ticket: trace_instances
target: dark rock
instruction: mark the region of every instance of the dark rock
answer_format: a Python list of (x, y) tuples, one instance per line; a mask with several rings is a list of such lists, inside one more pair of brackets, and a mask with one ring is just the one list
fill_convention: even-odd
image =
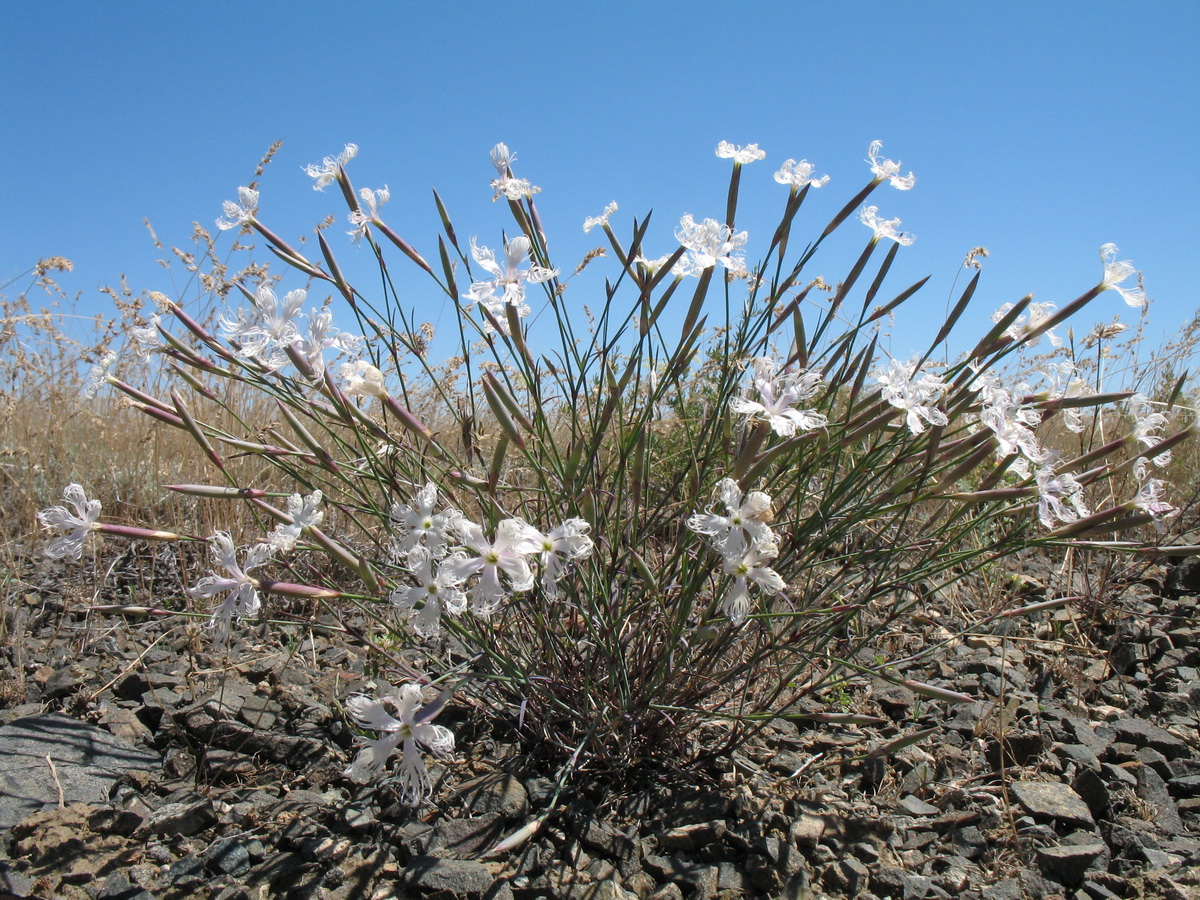
[(1167, 591), (1179, 594), (1195, 594), (1200, 593), (1200, 557), (1186, 557), (1168, 569), (1165, 585)]
[(226, 837), (213, 842), (206, 851), (203, 856), (208, 868), (212, 871), (220, 874), (239, 875), (249, 870), (251, 866), (250, 856), (242, 837)]
[(1073, 825), (1094, 826), (1094, 821), (1088, 806), (1072, 788), (1064, 784), (1023, 781), (1017, 781), (1010, 784), (1010, 792), (1022, 807), (1032, 815), (1052, 819)]
[(411, 886), (428, 891), (445, 891), (459, 898), (482, 898), (492, 886), (496, 879), (484, 865), (474, 861), (436, 858), (428, 856), (414, 858), (404, 870), (404, 879)]
[(467, 818), (442, 820), (434, 827), (431, 848), (443, 851), (447, 855), (459, 858), (475, 857), (485, 852), (504, 838), (505, 817), (493, 811), (480, 816)]
[(154, 811), (143, 823), (143, 827), (151, 834), (176, 835), (191, 835), (217, 824), (218, 818), (211, 800), (203, 797), (195, 797), (188, 800), (165, 804)]
[(1103, 842), (1097, 841), (1093, 843), (1079, 844), (1064, 844), (1054, 847), (1038, 848), (1036, 852), (1039, 864), (1044, 873), (1068, 886), (1074, 887), (1081, 885), (1088, 870), (1103, 856), (1108, 853), (1108, 848)]
[(125, 771), (157, 770), (162, 762), (157, 754), (127, 743), (104, 730), (61, 714), (50, 713), (20, 718), (0, 728), (0, 829), (11, 827), (27, 815), (49, 804), (58, 805), (60, 798), (67, 803), (106, 804), (112, 786)]
[(1182, 740), (1164, 729), (1143, 720), (1135, 718), (1120, 718), (1112, 724), (1118, 740), (1132, 744), (1136, 747), (1150, 747), (1161, 753), (1169, 760), (1191, 755), (1188, 745)]
[(901, 799), (897, 804), (897, 810), (909, 815), (916, 816), (936, 816), (942, 811), (937, 807), (927, 803), (912, 795), (908, 795)]
[(1143, 766), (1137, 771), (1137, 796), (1155, 808), (1154, 824), (1166, 834), (1175, 835), (1183, 833), (1185, 829), (1178, 810), (1163, 779), (1154, 769)]
[(106, 878), (102, 887), (97, 895), (97, 900), (156, 900), (155, 896), (148, 891), (137, 885), (132, 883), (125, 872), (118, 871), (112, 873)]
[(522, 819), (527, 815), (529, 807), (528, 793), (520, 781), (510, 774), (498, 773), (464, 783), (456, 794), (472, 814), (498, 813), (509, 821)]

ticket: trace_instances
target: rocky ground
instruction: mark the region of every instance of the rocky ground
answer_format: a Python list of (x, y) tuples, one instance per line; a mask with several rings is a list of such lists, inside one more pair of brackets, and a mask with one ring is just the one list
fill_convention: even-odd
[[(572, 898), (665, 900), (750, 897), (973, 898), (1200, 898), (1200, 559), (1145, 569), (1093, 600), (969, 636), (902, 674), (980, 698), (974, 704), (951, 706), (881, 682), (844, 701), (884, 721), (871, 727), (814, 726), (778, 719), (742, 751), (691, 777), (663, 777), (613, 791), (594, 783), (570, 792), (539, 832), (513, 852), (488, 856), (491, 846), (545, 811), (554, 788), (551, 778), (473, 715), (453, 706), (439, 720), (458, 735), (456, 756), (433, 766), (434, 803), (415, 811), (401, 805), (392, 786), (359, 787), (342, 776), (356, 745), (341, 704), (350, 693), (374, 687), (361, 648), (337, 636), (250, 628), (226, 651), (213, 651), (201, 630), (178, 619), (109, 618), (78, 613), (81, 603), (33, 561), (9, 575), (0, 652), (0, 896), (142, 900), (180, 898)], [(926, 643), (960, 629), (953, 609), (934, 608), (899, 642)], [(1045, 597), (1050, 572), (1033, 561), (1019, 580), (1029, 601)], [(935, 726), (923, 741), (865, 760), (863, 751)]]

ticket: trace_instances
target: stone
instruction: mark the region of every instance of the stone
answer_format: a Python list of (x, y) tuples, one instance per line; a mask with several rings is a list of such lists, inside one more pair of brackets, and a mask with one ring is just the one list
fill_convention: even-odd
[(517, 779), (510, 774), (498, 773), (473, 780), (462, 785), (456, 794), (472, 814), (498, 813), (509, 821), (522, 819), (527, 815), (529, 807), (529, 798), (525, 786)]
[(1093, 843), (1079, 844), (1065, 844), (1054, 847), (1039, 847), (1036, 852), (1039, 864), (1044, 873), (1070, 887), (1076, 887), (1082, 885), (1086, 872), (1109, 850), (1104, 843), (1097, 841)]
[(466, 818), (442, 820), (435, 826), (431, 848), (453, 857), (464, 858), (475, 857), (485, 852), (505, 837), (504, 830), (505, 819), (498, 813), (490, 812), (481, 816)]
[(1157, 809), (1153, 822), (1159, 830), (1167, 834), (1176, 835), (1184, 833), (1185, 829), (1178, 809), (1171, 796), (1167, 785), (1162, 778), (1153, 768), (1142, 766), (1137, 771), (1137, 796)]
[(1190, 749), (1182, 739), (1151, 723), (1138, 718), (1121, 718), (1112, 723), (1118, 741), (1132, 744), (1136, 747), (1150, 747), (1162, 754), (1168, 759), (1174, 759), (1190, 755)]
[(1092, 814), (1084, 800), (1070, 787), (1065, 784), (1023, 781), (1017, 781), (1010, 785), (1010, 793), (1028, 813), (1037, 817), (1050, 818), (1067, 824), (1093, 827), (1095, 823)]
[(937, 815), (942, 811), (937, 807), (929, 804), (910, 794), (901, 799), (896, 806), (898, 810), (909, 815), (918, 816), (933, 816)]
[(131, 771), (157, 771), (162, 763), (158, 754), (124, 741), (105, 730), (58, 713), (48, 713), (18, 719), (0, 728), (0, 829), (8, 829), (31, 813), (59, 802), (101, 804), (108, 803), (110, 790), (122, 774)]
[(175, 835), (191, 835), (201, 831), (217, 823), (218, 817), (210, 799), (198, 796), (192, 799), (165, 804), (153, 812), (143, 823), (143, 827), (152, 834)]
[(483, 898), (496, 880), (488, 868), (481, 863), (467, 860), (442, 859), (430, 856), (423, 856), (412, 859), (404, 870), (404, 879), (409, 885), (427, 891), (446, 891), (457, 897)]

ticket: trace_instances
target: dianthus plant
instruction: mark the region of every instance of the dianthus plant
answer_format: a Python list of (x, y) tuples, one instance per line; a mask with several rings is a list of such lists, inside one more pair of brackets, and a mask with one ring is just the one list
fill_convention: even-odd
[[(357, 147), (309, 168), (318, 188), (338, 185), (352, 229), (302, 251), (259, 221), (257, 190), (240, 189), (219, 223), (277, 259), (271, 280), (239, 285), (242, 300), (211, 334), (180, 302), (143, 351), (162, 356), (186, 382), (164, 399), (143, 392), (106, 369), (100, 380), (129, 395), (130, 406), (194, 436), (216, 476), (177, 490), (250, 507), (261, 529), (238, 545), (226, 531), (210, 538), (217, 570), (191, 589), (221, 634), (278, 608), (279, 596), (312, 599), (368, 652), (388, 655), (408, 683), (388, 699), (352, 698), (346, 706), (368, 742), (348, 771), (357, 780), (377, 774), (399, 748), (398, 777), (405, 799), (417, 803), (431, 791), (419, 751), (450, 752), (454, 740), (420, 713), (420, 682), (447, 683), (540, 751), (587, 769), (621, 768), (636, 760), (667, 765), (727, 752), (774, 715), (836, 719), (821, 704), (856, 679), (901, 679), (903, 663), (886, 658), (881, 637), (952, 584), (1026, 547), (1073, 544), (1136, 548), (1172, 521), (1168, 487), (1148, 465), (1178, 443), (1165, 410), (1106, 386), (1096, 395), (1074, 377), (1063, 349), (1053, 377), (1012, 370), (1018, 354), (1108, 290), (1144, 305), (1144, 292), (1120, 286), (1135, 274), (1106, 244), (1096, 284), (1071, 303), (999, 305), (993, 327), (956, 360), (938, 356), (980, 284), (978, 270), (923, 352), (892, 358), (880, 351), (876, 331), (924, 282), (884, 293), (894, 258), (913, 242), (888, 213), (917, 182), (874, 141), (868, 146), (866, 182), (844, 206), (825, 206), (828, 178), (810, 161), (787, 158), (772, 179), (759, 146), (722, 142), (711, 165), (733, 168), (723, 207), (679, 215), (673, 228), (619, 215), (615, 201), (582, 223), (596, 246), (578, 266), (556, 264), (531, 181), (515, 173), (516, 155), (499, 144), (480, 168), (480, 193), (507, 206), (511, 227), (464, 240), (435, 193), (443, 233), (422, 252), (383, 218), (387, 189), (355, 190), (348, 167)], [(397, 252), (442, 296), (452, 318), (452, 361), (434, 364), (431, 328), (415, 320), (392, 280)], [(1080, 432), (1082, 416), (1127, 401), (1134, 425), (1127, 435), (1072, 452), (1050, 441), (1057, 420)], [(46, 511), (42, 522), (65, 532), (50, 552), (76, 557), (100, 514), (73, 485), (66, 508)], [(780, 222), (758, 243), (735, 223), (739, 194), (753, 172), (755, 190), (776, 191)], [(225, 383), (270, 400), (272, 424), (222, 418)], [(337, 238), (380, 261), (375, 287), (353, 284), (332, 245)], [(848, 240), (860, 254), (847, 273), (824, 279), (813, 271), (827, 242)], [(235, 454), (262, 462), (251, 483), (228, 463)], [(810, 240), (793, 238), (803, 211), (817, 225)], [(907, 681), (942, 704), (961, 695)], [(716, 720), (721, 740), (699, 740), (697, 726)], [(314, 287), (337, 302), (310, 305)]]

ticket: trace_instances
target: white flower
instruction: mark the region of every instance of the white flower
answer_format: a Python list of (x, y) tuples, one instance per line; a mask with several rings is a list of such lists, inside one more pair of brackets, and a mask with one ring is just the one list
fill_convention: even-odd
[(924, 372), (914, 380), (916, 365), (893, 360), (889, 361), (888, 371), (876, 373), (876, 380), (881, 385), (884, 399), (893, 406), (906, 411), (906, 424), (913, 435), (924, 432), (924, 422), (936, 425), (945, 425), (948, 421), (947, 416), (933, 405), (940, 400), (946, 389), (942, 381), (932, 374)]
[(454, 521), (454, 527), (462, 544), (474, 555), (459, 559), (449, 558), (443, 564), (443, 569), (457, 585), (478, 574), (479, 580), (469, 591), (472, 611), (477, 615), (485, 618), (493, 614), (507, 593), (499, 580), (502, 572), (507, 576), (512, 592), (522, 592), (531, 589), (534, 584), (534, 576), (526, 557), (540, 550), (529, 537), (529, 526), (517, 519), (505, 519), (498, 524), (495, 542), (489, 542), (485, 536), (481, 526), (462, 517)]
[(510, 170), (511, 163), (516, 160), (516, 155), (510, 151), (506, 144), (502, 142), (496, 144), (490, 152), (490, 158), (499, 176), (490, 183), (495, 192), (493, 200), (497, 199), (502, 195), (513, 202), (524, 197), (530, 197), (534, 194), (540, 192), (542, 188), (532, 185), (527, 179), (512, 177)]
[(308, 317), (309, 337), (300, 341), (300, 348), (317, 376), (321, 375), (325, 372), (324, 351), (328, 349), (334, 349), (341, 352), (353, 351), (363, 339), (340, 330), (333, 324), (332, 313), (328, 307), (311, 310)]
[(1001, 392), (1008, 402), (1001, 402), (995, 397), (992, 403), (984, 407), (979, 416), (980, 420), (992, 430), (998, 444), (997, 455), (1002, 458), (1018, 452), (1022, 454), (1032, 463), (1039, 464), (1047, 460), (1047, 452), (1042, 449), (1031, 427), (1038, 425), (1038, 415), (1035, 410), (1017, 407), (1008, 396), (1007, 392)]
[(228, 230), (239, 227), (253, 220), (256, 213), (259, 200), (259, 191), (243, 186), (238, 188), (238, 202), (228, 201), (223, 202), (224, 217), (217, 220), (216, 225), (221, 230)]
[(164, 340), (159, 329), (162, 316), (156, 313), (152, 315), (145, 326), (134, 326), (129, 328), (129, 333), (134, 343), (134, 349), (138, 356), (144, 360), (148, 358), (150, 354), (160, 350), (168, 346)]
[(190, 596), (206, 598), (225, 593), (226, 597), (218, 608), (213, 612), (209, 625), (216, 629), (216, 643), (223, 643), (228, 635), (232, 620), (256, 615), (262, 606), (258, 592), (259, 583), (247, 573), (270, 560), (273, 549), (268, 543), (257, 543), (247, 554), (244, 565), (238, 565), (236, 549), (228, 532), (218, 531), (210, 538), (210, 545), (217, 565), (226, 570), (228, 576), (210, 575), (202, 578), (199, 583), (188, 591)]
[[(1064, 360), (1058, 363), (1049, 363), (1042, 374), (1050, 382), (1049, 395), (1051, 399), (1085, 396), (1088, 392), (1088, 387), (1078, 375), (1077, 367), (1069, 360)], [(1065, 426), (1074, 433), (1080, 433), (1084, 430), (1083, 411), (1077, 407), (1066, 407), (1061, 410)]]
[(876, 181), (889, 180), (892, 186), (900, 190), (909, 190), (915, 185), (915, 177), (912, 172), (905, 176), (899, 176), (900, 164), (889, 159), (880, 160), (878, 155), (883, 146), (882, 141), (875, 140), (869, 146), (868, 161)]
[(320, 165), (310, 164), (304, 167), (305, 172), (311, 177), (315, 179), (314, 190), (321, 191), (336, 179), (340, 168), (357, 155), (359, 147), (353, 143), (347, 143), (342, 152), (337, 158), (326, 156)]
[[(1134, 420), (1131, 434), (1132, 438), (1148, 450), (1160, 443), (1163, 437), (1155, 432), (1167, 425), (1169, 420), (1164, 414), (1155, 411), (1151, 401), (1140, 393), (1130, 398), (1129, 404)], [(1168, 450), (1154, 456), (1151, 460), (1156, 467), (1163, 467), (1169, 465), (1172, 459), (1172, 452)], [(1135, 475), (1139, 481), (1144, 481), (1148, 470), (1146, 457), (1140, 457), (1135, 464)]]
[(236, 355), (247, 359), (262, 356), (269, 368), (276, 369), (287, 363), (286, 348), (302, 341), (297, 320), (306, 297), (306, 290), (290, 290), (281, 302), (269, 284), (259, 285), (254, 300), (257, 316), (250, 320), (240, 307), (236, 319), (224, 313), (218, 318), (223, 337), (240, 345)]
[(1039, 519), (1046, 528), (1053, 528), (1056, 522), (1069, 523), (1091, 514), (1083, 499), (1082, 485), (1069, 473), (1055, 473), (1054, 462), (1048, 462), (1036, 471), (1036, 481), (1039, 494)]
[(1179, 510), (1161, 499), (1165, 486), (1164, 482), (1158, 479), (1150, 478), (1142, 483), (1131, 503), (1134, 507), (1152, 516), (1157, 531), (1161, 533), (1167, 527), (1162, 520), (1178, 515)]
[[(398, 746), (402, 746), (402, 759), (396, 774), (400, 786), (402, 801), (409, 806), (417, 806), (432, 794), (432, 785), (418, 749), (422, 745), (440, 757), (454, 750), (454, 736), (447, 728), (429, 723), (442, 707), (437, 701), (419, 710), (422, 692), (416, 684), (403, 684), (393, 694), (380, 701), (364, 695), (354, 695), (347, 699), (346, 708), (355, 721), (364, 727), (384, 734), (376, 740), (368, 740), (344, 774), (356, 782), (366, 783), (383, 768), (388, 758)], [(399, 717), (394, 719), (383, 702), (390, 702)]]
[(874, 232), (873, 241), (877, 242), (880, 238), (889, 238), (904, 246), (909, 246), (916, 240), (915, 235), (897, 230), (902, 221), (898, 218), (888, 220), (880, 219), (877, 214), (878, 210), (877, 206), (866, 206), (860, 211), (859, 218), (862, 223), (872, 228)]
[(505, 243), (505, 263), (502, 268), (496, 261), (494, 252), (487, 247), (479, 247), (473, 238), (471, 242), (472, 256), (481, 267), (491, 274), (491, 278), (473, 282), (468, 292), (462, 296), (468, 300), (467, 308), (477, 302), (483, 303), (502, 323), (505, 319), (504, 304), (509, 304), (517, 308), (520, 315), (528, 314), (529, 309), (525, 304), (525, 283), (538, 284), (558, 276), (558, 271), (532, 264), (526, 269), (518, 268), (529, 256), (531, 248), (530, 238), (525, 235), (518, 235)]
[(395, 546), (396, 555), (408, 555), (415, 547), (424, 546), (436, 558), (444, 557), (447, 547), (447, 537), (457, 520), (464, 516), (458, 509), (446, 509), (439, 513), (433, 512), (438, 503), (438, 488), (432, 483), (428, 483), (418, 490), (412, 505), (393, 504), (389, 512), (389, 519), (401, 535)]
[(607, 225), (609, 219), (612, 214), (617, 211), (618, 207), (617, 203), (613, 201), (606, 206), (600, 216), (586, 218), (583, 224), (583, 229), (584, 233), (589, 233), (594, 227)]
[(78, 561), (81, 557), (83, 545), (89, 533), (93, 531), (101, 512), (101, 501), (87, 498), (81, 485), (72, 482), (64, 489), (63, 498), (74, 508), (74, 514), (65, 506), (51, 507), (37, 512), (37, 518), (43, 527), (66, 532), (53, 540), (43, 552), (48, 557), (55, 559), (67, 558)]
[(638, 256), (634, 258), (633, 262), (641, 265), (645, 268), (648, 275), (655, 276), (665, 263), (670, 259), (670, 254), (654, 259), (648, 259), (643, 256)]
[(305, 528), (318, 526), (323, 520), (324, 513), (320, 508), (323, 496), (321, 490), (316, 490), (306, 497), (298, 493), (291, 494), (287, 502), (287, 512), (293, 521), (289, 524), (279, 523), (268, 537), (267, 542), (272, 549), (282, 552), (288, 552), (293, 549)]
[(740, 165), (763, 159), (766, 155), (765, 151), (760, 150), (757, 143), (744, 146), (736, 146), (726, 141), (721, 141), (716, 148), (716, 155), (721, 158), (730, 158), (734, 160), (735, 164)]
[(526, 536), (538, 558), (540, 566), (542, 587), (547, 599), (557, 600), (561, 594), (558, 584), (565, 576), (572, 562), (590, 556), (595, 546), (589, 536), (590, 524), (583, 519), (573, 518), (565, 521), (547, 534), (543, 534), (532, 526), (528, 526)]
[(830, 176), (813, 177), (815, 166), (806, 160), (797, 161), (793, 159), (786, 159), (774, 176), (775, 180), (781, 184), (785, 184), (797, 189), (810, 185), (815, 188), (820, 188), (829, 182)]
[[(1118, 249), (1114, 243), (1106, 243), (1100, 249), (1100, 256), (1105, 269), (1099, 290), (1116, 290), (1130, 307), (1141, 309), (1147, 307), (1148, 301), (1141, 283), (1141, 276), (1134, 268), (1131, 262), (1115, 260)], [(1135, 275), (1139, 276), (1137, 288), (1121, 288), (1120, 283)]]
[(777, 594), (785, 590), (786, 584), (780, 575), (766, 565), (775, 555), (775, 547), (763, 548), (752, 546), (740, 557), (726, 557), (723, 564), (724, 573), (734, 577), (723, 601), (722, 608), (734, 627), (740, 627), (744, 622), (750, 609), (749, 586), (752, 582), (762, 590)]
[(113, 381), (112, 370), (118, 359), (116, 352), (110, 350), (91, 369), (83, 389), (83, 397), (88, 400), (93, 400), (104, 385)]
[(742, 559), (748, 549), (755, 548), (764, 552), (773, 551), (777, 546), (777, 539), (768, 525), (773, 511), (770, 495), (760, 491), (751, 491), (744, 496), (736, 481), (726, 477), (717, 484), (717, 495), (727, 515), (711, 512), (693, 514), (686, 522), (688, 529), (709, 536), (718, 552), (728, 559)]
[(352, 238), (352, 242), (356, 242), (366, 235), (367, 226), (378, 219), (378, 211), (390, 198), (390, 192), (386, 185), (377, 191), (366, 188), (360, 190), (361, 205), (359, 209), (351, 211), (348, 218), (351, 224), (356, 227), (348, 233)]
[(682, 268), (679, 274), (699, 275), (701, 271), (719, 263), (729, 271), (739, 275), (746, 273), (746, 266), (740, 252), (747, 242), (748, 234), (744, 231), (734, 234), (730, 226), (719, 224), (716, 220), (708, 218), (698, 225), (690, 214), (685, 214), (680, 221), (680, 227), (674, 232), (681, 245), (690, 251), (680, 264)]
[(339, 373), (343, 382), (342, 389), (344, 393), (350, 396), (384, 396), (383, 373), (376, 367), (365, 360), (356, 360), (351, 362), (343, 363), (339, 368)]
[(766, 357), (752, 359), (749, 364), (754, 368), (753, 385), (759, 396), (758, 401), (732, 397), (729, 404), (731, 412), (766, 421), (775, 433), (784, 437), (826, 426), (826, 416), (810, 409), (801, 411), (792, 407), (813, 396), (820, 388), (822, 377), (820, 373), (799, 372), (776, 375), (776, 362)]
[[(1023, 314), (1017, 317), (1004, 332), (1005, 336), (1017, 341), (1038, 330), (1052, 315), (1057, 308), (1053, 302), (1031, 302), (1028, 307), (1028, 314)], [(1014, 304), (1005, 303), (992, 314), (991, 321), (998, 324), (1013, 308)], [(1053, 347), (1058, 348), (1062, 343), (1061, 338), (1055, 334), (1052, 328), (1044, 333)], [(1037, 346), (1036, 342), (1029, 346)]]
[(434, 637), (440, 633), (440, 617), (443, 610), (452, 615), (460, 615), (466, 607), (467, 597), (444, 566), (447, 561), (463, 559), (462, 554), (454, 554), (442, 562), (440, 571), (434, 572), (435, 557), (428, 547), (418, 545), (413, 547), (407, 555), (407, 567), (419, 585), (396, 589), (391, 596), (391, 601), (397, 609), (408, 611), (410, 623), (418, 636), (423, 638)]

